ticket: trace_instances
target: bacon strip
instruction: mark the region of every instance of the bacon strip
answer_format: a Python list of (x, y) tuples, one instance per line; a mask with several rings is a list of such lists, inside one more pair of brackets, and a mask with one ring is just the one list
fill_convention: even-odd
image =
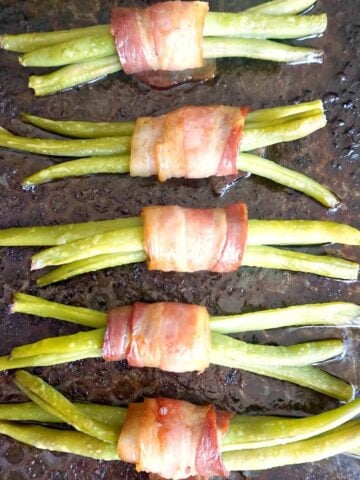
[(138, 471), (152, 472), (153, 478), (182, 479), (197, 476), (208, 478), (215, 475), (227, 476), (229, 475), (222, 461), (220, 451), (220, 440), (228, 430), (232, 414), (216, 411), (214, 406), (196, 406), (188, 402), (164, 398), (157, 399), (145, 399), (143, 404), (131, 404), (118, 442), (117, 450), (121, 459), (135, 464)]
[(165, 206), (145, 207), (142, 212), (142, 216), (144, 227), (144, 247), (148, 260), (148, 269), (153, 270), (191, 272), (203, 270), (215, 272), (229, 272), (237, 270), (240, 266), (247, 236), (247, 209), (245, 204), (239, 203), (225, 208), (205, 209), (189, 209), (176, 206)]
[(176, 1), (160, 2), (146, 8), (113, 8), (111, 19), (111, 32), (114, 37), (116, 49), (122, 66), (126, 74), (130, 74), (155, 70), (178, 71), (191, 68), (198, 68), (203, 66), (203, 57), (202, 44), (204, 20), (209, 8), (207, 2), (197, 1), (188, 2)]
[(169, 113), (153, 119), (147, 117), (138, 119), (133, 133), (130, 166), (130, 174), (134, 176), (158, 174), (160, 182), (172, 177), (203, 178), (214, 176), (224, 176), (238, 173), (236, 162), (240, 146), (247, 108), (221, 106), (184, 107)]
[(110, 310), (103, 345), (103, 358), (108, 361), (114, 361), (126, 359), (131, 366), (140, 367), (151, 367), (173, 372), (202, 371), (210, 365), (211, 340), (209, 318), (206, 308), (202, 306), (167, 302), (153, 304), (137, 303), (132, 307), (120, 307)]
[(141, 117), (136, 120), (131, 143), (130, 176), (140, 176), (145, 177), (154, 175), (157, 173), (154, 153), (156, 144), (163, 134), (165, 123), (165, 116), (160, 116), (156, 117)]
[(126, 354), (130, 337), (130, 323), (133, 307), (131, 306), (126, 306), (122, 307), (117, 307), (110, 310), (108, 314), (107, 325), (104, 337), (102, 352), (103, 358), (107, 361), (118, 361), (126, 359)]

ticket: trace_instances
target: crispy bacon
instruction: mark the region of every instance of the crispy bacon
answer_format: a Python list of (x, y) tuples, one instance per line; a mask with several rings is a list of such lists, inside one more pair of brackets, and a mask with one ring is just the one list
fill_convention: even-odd
[(225, 208), (205, 209), (189, 209), (176, 206), (161, 206), (145, 207), (142, 212), (142, 217), (144, 225), (144, 247), (148, 260), (148, 269), (153, 270), (191, 272), (206, 270), (216, 272), (228, 272), (235, 271), (240, 267), (247, 235), (247, 210), (246, 205), (239, 203)]
[(212, 176), (224, 176), (238, 173), (236, 162), (240, 146), (247, 108), (221, 106), (194, 106), (184, 107), (155, 118), (141, 118), (136, 121), (132, 142), (130, 165), (130, 174), (134, 176), (139, 175), (150, 175), (157, 174), (161, 181), (174, 177), (199, 178), (204, 178)]
[(166, 302), (151, 304), (137, 303), (132, 307), (120, 307), (110, 310), (103, 345), (103, 358), (108, 361), (113, 361), (126, 359), (131, 366), (140, 367), (152, 367), (175, 372), (202, 371), (209, 366), (210, 361), (211, 341), (209, 321), (209, 316), (205, 307), (194, 305)]
[(203, 53), (202, 48), (203, 28), (205, 17), (209, 9), (207, 2), (197, 1), (188, 2), (176, 1), (158, 2), (148, 8), (113, 8), (111, 19), (111, 32), (114, 37), (116, 49), (121, 63), (125, 73), (130, 74), (154, 70), (177, 71), (192, 68), (198, 68), (203, 66)]
[(154, 478), (163, 478), (176, 480), (194, 477), (208, 478), (215, 475), (227, 476), (229, 474), (222, 461), (220, 451), (220, 440), (228, 430), (232, 414), (216, 411), (214, 406), (196, 406), (188, 402), (164, 398), (157, 399), (145, 399), (143, 404), (131, 404), (118, 442), (117, 450), (121, 459), (135, 464), (138, 471), (152, 472)]

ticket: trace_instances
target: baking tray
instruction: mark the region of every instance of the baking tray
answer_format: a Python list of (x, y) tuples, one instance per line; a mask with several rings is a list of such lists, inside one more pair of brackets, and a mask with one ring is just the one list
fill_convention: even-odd
[[(359, 176), (360, 133), (359, 124), (359, 70), (355, 60), (359, 43), (359, 1), (318, 1), (317, 10), (329, 13), (329, 25), (325, 37), (310, 42), (325, 50), (325, 64), (289, 66), (257, 61), (235, 59), (219, 61), (219, 75), (208, 84), (188, 85), (168, 91), (151, 90), (119, 72), (97, 83), (44, 98), (35, 98), (27, 86), (27, 76), (36, 71), (18, 66), (16, 55), (0, 52), (0, 125), (22, 134), (42, 135), (36, 128), (20, 124), (19, 113), (24, 111), (55, 118), (93, 120), (126, 120), (146, 115), (156, 115), (186, 104), (248, 104), (254, 109), (323, 98), (329, 126), (305, 139), (268, 148), (267, 157), (312, 176), (332, 188), (342, 200), (340, 209), (329, 211), (303, 195), (254, 176), (240, 180), (220, 196), (213, 191), (216, 186), (209, 181), (171, 180), (161, 185), (153, 179), (130, 178), (126, 175), (99, 175), (55, 182), (26, 193), (20, 188), (22, 177), (53, 163), (57, 159), (0, 150), (0, 227), (52, 224), (104, 219), (138, 214), (144, 205), (177, 203), (184, 206), (212, 207), (242, 200), (248, 203), (250, 218), (297, 218), (332, 220), (360, 227)], [(212, 314), (225, 314), (311, 302), (343, 300), (360, 303), (360, 283), (349, 283), (305, 274), (246, 268), (237, 273), (221, 275), (212, 273), (176, 274), (149, 272), (141, 264), (92, 273), (42, 289), (36, 287), (34, 274), (29, 274), (30, 258), (35, 249), (1, 248), (0, 253), (0, 354), (8, 353), (12, 347), (46, 337), (74, 333), (78, 327), (64, 322), (21, 315), (8, 315), (8, 308), (13, 292), (24, 291), (61, 302), (101, 309), (139, 301), (179, 301), (205, 304)], [(87, 360), (57, 367), (37, 368), (32, 370), (73, 400), (123, 405), (147, 396), (164, 395), (202, 403), (210, 402), (238, 413), (272, 413), (298, 415), (315, 414), (335, 406), (337, 402), (317, 393), (293, 385), (228, 368), (212, 367), (202, 374), (172, 374), (149, 369), (139, 370), (127, 367), (124, 363), (108, 364), (95, 360)], [(137, 474), (132, 466), (119, 462), (98, 462), (76, 456), (37, 450), (0, 436), (0, 479), (5, 480), (146, 479), (146, 474)], [(0, 33), (62, 29), (108, 22), (110, 7), (126, 4), (144, 5), (148, 2), (32, 0), (20, 1), (0, 0)], [(358, 370), (360, 334), (354, 329), (303, 328), (241, 335), (246, 340), (271, 344), (285, 344), (319, 338), (343, 338), (348, 346), (345, 358), (327, 363), (326, 369), (357, 385), (360, 381)], [(360, 478), (360, 460), (343, 455), (322, 462), (253, 473), (233, 473), (231, 479), (286, 480), (297, 478), (312, 480), (354, 480)], [(0, 402), (10, 402), (26, 400), (13, 384), (11, 372), (0, 375)], [(239, 11), (259, 1), (210, 1), (211, 10)], [(359, 252), (350, 247), (326, 246), (321, 250), (359, 261)]]

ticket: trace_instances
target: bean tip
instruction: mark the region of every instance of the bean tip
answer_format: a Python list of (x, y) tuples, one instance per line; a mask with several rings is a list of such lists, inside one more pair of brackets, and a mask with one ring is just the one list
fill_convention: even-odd
[(341, 200), (333, 194), (327, 198), (324, 203), (325, 206), (334, 211), (338, 209), (341, 205)]
[(324, 54), (323, 50), (319, 49), (308, 49), (308, 50), (305, 55), (304, 55), (300, 58), (296, 60), (292, 61), (289, 62), (290, 65), (307, 64), (315, 63), (322, 64), (324, 60)]
[(26, 177), (21, 183), (21, 185), (24, 191), (32, 191), (36, 184), (31, 181), (31, 177)]
[(31, 271), (37, 270), (43, 268), (45, 266), (42, 261), (35, 258), (37, 256), (33, 257), (31, 265)]
[(9, 313), (11, 314), (16, 313), (16, 308), (15, 303), (11, 303), (9, 307)]

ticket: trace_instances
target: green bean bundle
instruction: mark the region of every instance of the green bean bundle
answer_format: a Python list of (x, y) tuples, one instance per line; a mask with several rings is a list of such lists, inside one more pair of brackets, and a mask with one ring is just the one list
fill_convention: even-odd
[[(298, 384), (345, 401), (351, 399), (353, 394), (351, 385), (311, 365), (334, 357), (342, 353), (344, 344), (339, 340), (329, 340), (305, 343), (288, 347), (279, 347), (252, 345), (226, 336), (222, 333), (231, 334), (243, 331), (298, 325), (357, 325), (360, 317), (360, 306), (349, 303), (340, 302), (334, 303), (302, 306), (222, 317), (210, 317), (209, 322), (211, 332), (211, 350), (210, 359), (211, 363), (233, 368), (239, 368), (252, 372)], [(34, 343), (14, 348), (9, 355), (0, 357), (0, 370), (28, 367), (54, 365), (70, 361), (103, 356), (107, 335), (104, 336), (108, 316), (104, 313), (85, 308), (63, 305), (30, 295), (17, 293), (11, 309), (13, 313), (19, 312), (54, 318), (90, 327), (94, 330), (53, 338), (44, 339)], [(166, 352), (166, 340), (155, 347)], [(164, 304), (159, 304), (159, 317)], [(194, 359), (191, 370), (196, 368)], [(170, 362), (170, 369), (174, 367), (174, 363)], [(184, 305), (178, 304), (179, 309)]]
[[(133, 41), (131, 37), (135, 37), (134, 48), (138, 56), (143, 55), (142, 49), (159, 51), (159, 46), (165, 41), (160, 37), (155, 46), (145, 40), (143, 45), (137, 43), (137, 36), (142, 36), (136, 31), (137, 23), (127, 25), (126, 18), (116, 19), (117, 9), (112, 13), (112, 25), (102, 25), (55, 32), (2, 35), (0, 40), (2, 48), (21, 53), (20, 63), (25, 66), (50, 67), (62, 67), (49, 74), (30, 76), (29, 85), (38, 96), (50, 94), (101, 78), (124, 69), (126, 73), (149, 70), (181, 70), (187, 64), (190, 68), (203, 66), (204, 60), (228, 57), (241, 57), (288, 63), (322, 62), (322, 51), (312, 48), (288, 45), (273, 40), (293, 39), (321, 35), (326, 30), (327, 18), (326, 14), (304, 16), (299, 14), (313, 5), (315, 0), (283, 1), (274, 0), (239, 13), (204, 12), (203, 27), (190, 37), (191, 50), (183, 40), (189, 34), (187, 26), (184, 34), (175, 17), (174, 30), (179, 30), (180, 34), (171, 43), (172, 56), (179, 54), (181, 60), (195, 49), (200, 50), (202, 61), (192, 62), (188, 60), (184, 63), (178, 62), (170, 64), (165, 60), (170, 53), (165, 49), (156, 62), (137, 63), (135, 68), (131, 69), (118, 46), (119, 36), (117, 32), (118, 24), (130, 32), (125, 43)], [(164, 9), (159, 18), (173, 18), (172, 6), (155, 6), (156, 9)], [(155, 33), (159, 30), (155, 21), (152, 27)], [(191, 11), (188, 15), (192, 18), (198, 14)], [(167, 79), (166, 86), (171, 85), (171, 80)], [(125, 42), (121, 37), (120, 44)]]
[[(137, 217), (50, 227), (24, 227), (0, 230), (0, 246), (36, 246), (55, 245), (34, 255), (31, 269), (35, 270), (50, 266), (59, 267), (38, 278), (37, 283), (42, 286), (57, 282), (84, 273), (101, 269), (150, 260), (154, 243), (159, 241), (163, 246), (157, 252), (158, 261), (150, 264), (149, 269), (187, 271), (210, 270), (211, 258), (205, 261), (204, 255), (220, 255), (209, 243), (205, 252), (202, 247), (201, 238), (207, 235), (225, 235), (223, 242), (232, 223), (224, 218), (232, 210), (246, 211), (246, 206), (239, 204), (225, 208), (221, 214), (219, 210), (209, 210), (193, 209), (192, 222), (194, 226), (210, 212), (212, 216), (220, 214), (226, 230), (213, 230), (212, 224), (208, 224), (208, 233), (201, 232), (199, 237), (192, 238), (192, 226), (187, 229), (189, 254), (178, 250), (180, 246), (170, 245), (174, 231), (162, 228), (158, 224), (163, 213), (174, 221), (176, 216), (189, 214), (191, 210), (178, 207), (145, 207), (142, 217), (148, 219), (148, 233), (144, 236), (143, 219)], [(314, 245), (331, 242), (360, 246), (360, 231), (347, 225), (321, 221), (289, 220), (250, 220), (236, 216), (237, 228), (242, 229), (242, 235), (231, 247), (237, 265), (299, 271), (341, 279), (357, 280), (359, 265), (355, 262), (329, 256), (308, 254), (302, 252), (276, 248), (268, 245)], [(200, 251), (194, 258), (190, 253), (194, 248)], [(235, 265), (225, 271), (234, 271), (237, 267)], [(183, 235), (181, 229), (174, 234), (179, 236)], [(166, 257), (172, 258), (170, 264)], [(149, 219), (155, 213), (154, 220)], [(163, 255), (165, 264), (160, 259)]]
[[(139, 131), (133, 136), (135, 122), (107, 122), (55, 121), (23, 113), (22, 119), (26, 122), (51, 132), (75, 138), (76, 139), (53, 139), (18, 137), (3, 129), (0, 132), (0, 146), (18, 150), (56, 156), (87, 157), (59, 163), (37, 172), (24, 179), (23, 186), (29, 187), (58, 179), (97, 173), (111, 173), (118, 174), (130, 172), (133, 176), (141, 173), (132, 171), (131, 166), (137, 157), (144, 157), (135, 148), (131, 157), (131, 144), (136, 145)], [(327, 188), (301, 173), (292, 170), (267, 159), (247, 152), (281, 142), (286, 142), (302, 138), (325, 126), (326, 122), (322, 102), (319, 100), (295, 105), (259, 110), (250, 113), (246, 116), (239, 151), (234, 153), (235, 170), (255, 174), (304, 193), (328, 207), (333, 208), (339, 204), (339, 199)], [(206, 163), (206, 154), (202, 152), (203, 163)], [(212, 135), (213, 139), (219, 134), (215, 130)], [(150, 147), (147, 155), (151, 155)], [(225, 138), (221, 141), (226, 142)]]
[[(226, 432), (220, 439), (219, 449), (225, 466), (228, 470), (261, 470), (275, 467), (317, 461), (341, 453), (359, 454), (360, 438), (359, 421), (360, 403), (358, 399), (347, 404), (320, 414), (304, 418), (285, 418), (273, 416), (260, 416), (236, 415), (231, 419)], [(44, 381), (24, 371), (17, 371), (15, 379), (16, 384), (33, 402), (0, 405), (0, 432), (18, 441), (42, 449), (71, 453), (99, 460), (119, 460), (119, 446), (117, 451), (116, 446), (117, 438), (124, 436), (128, 418), (131, 414), (124, 408), (92, 404), (80, 404), (71, 402)], [(62, 430), (36, 425), (37, 421), (58, 424), (65, 423), (73, 427), (76, 431)], [(186, 406), (180, 401), (173, 401), (173, 405)], [(21, 421), (32, 422), (25, 425)], [(172, 444), (171, 448), (177, 447)]]

